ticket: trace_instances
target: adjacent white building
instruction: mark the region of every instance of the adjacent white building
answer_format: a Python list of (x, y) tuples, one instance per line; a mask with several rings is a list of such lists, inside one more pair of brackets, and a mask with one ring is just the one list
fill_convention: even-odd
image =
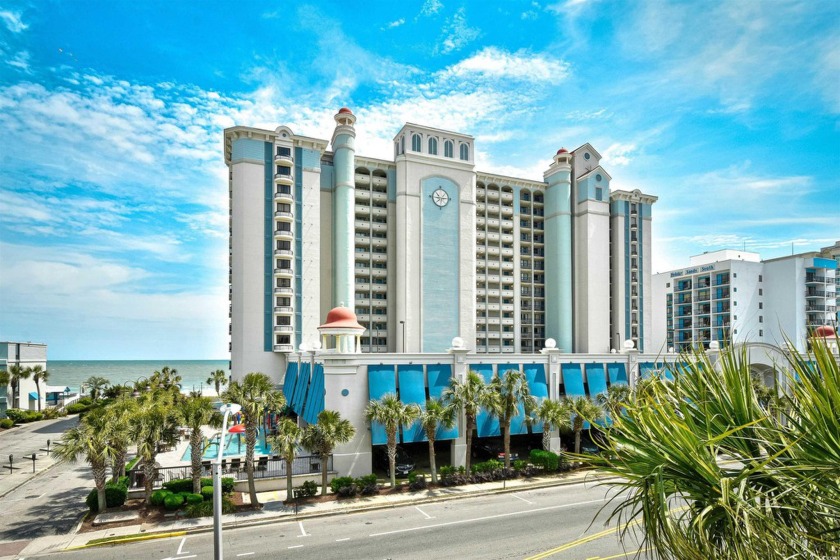
[(837, 325), (837, 260), (811, 252), (761, 261), (760, 254), (735, 250), (722, 250), (691, 257), (689, 267), (653, 275), (653, 346), (649, 351), (668, 352), (671, 348), (678, 352), (702, 344), (705, 349), (713, 339), (721, 343), (762, 342), (784, 347), (787, 337), (800, 352), (807, 348), (807, 338), (814, 328), (824, 325)]
[[(26, 342), (7, 342), (0, 342), (0, 371), (8, 372), (10, 367), (17, 365), (24, 369), (40, 366), (43, 370), (47, 370), (47, 348), (46, 344)], [(29, 410), (38, 410), (38, 392), (34, 381), (29, 375), (29, 379), (21, 379), (16, 394), (12, 395), (12, 388), (10, 383), (0, 385), (0, 418), (5, 418), (8, 408), (19, 408)], [(47, 385), (42, 382), (40, 386), (41, 392), (40, 396), (42, 408), (45, 403)]]
[(331, 140), (298, 136), (285, 126), (267, 130), (238, 126), (225, 130), (225, 160), (229, 168), (231, 368), (234, 378), (259, 370), (278, 380), (293, 352), (318, 340), (317, 328), (330, 310), (342, 304), (354, 312), (365, 331), (358, 340), (363, 353), (424, 353), (445, 351), (454, 337), (462, 337), (468, 347), (481, 354), (533, 354), (543, 349), (547, 338), (553, 338), (563, 353), (608, 353), (630, 338), (642, 352), (649, 347), (652, 328), (650, 298), (651, 208), (657, 198), (637, 191), (610, 190), (611, 175), (600, 165), (601, 155), (588, 143), (572, 151), (561, 149), (547, 163), (543, 181), (497, 175), (475, 169), (475, 139), (470, 135), (409, 123), (395, 134), (393, 159), (385, 160), (358, 155), (355, 136), (356, 116), (344, 107), (335, 116), (336, 127)]

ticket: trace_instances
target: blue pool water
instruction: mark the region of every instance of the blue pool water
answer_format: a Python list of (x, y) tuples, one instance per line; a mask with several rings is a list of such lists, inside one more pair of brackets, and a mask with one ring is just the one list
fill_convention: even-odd
[[(232, 434), (228, 433), (225, 438), (223, 457), (231, 457), (244, 456), (246, 451), (246, 443), (244, 434)], [(205, 441), (206, 448), (202, 456), (203, 459), (208, 460), (215, 459), (218, 455), (218, 434), (209, 440), (209, 443)], [(268, 444), (264, 443), (264, 428), (259, 428), (255, 450), (255, 456), (271, 454), (271, 448)], [(181, 461), (187, 462), (191, 461), (191, 447), (187, 447)]]

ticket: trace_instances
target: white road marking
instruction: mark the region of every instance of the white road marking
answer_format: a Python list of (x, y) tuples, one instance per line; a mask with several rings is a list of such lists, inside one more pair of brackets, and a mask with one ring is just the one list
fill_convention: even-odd
[(433, 519), (433, 517), (429, 515), (421, 509), (420, 508), (419, 506), (415, 506), (415, 510), (416, 509), (428, 519)]
[(605, 499), (595, 499), (581, 502), (536, 508), (520, 512), (512, 512), (470, 519), (466, 519), (417, 527), (370, 534), (371, 537), (380, 536), (441, 527), (466, 523), (526, 514), (530, 514), (541, 511), (545, 511), (595, 503), (603, 502)]
[[(298, 521), (299, 526), (301, 533), (298, 537), (304, 537), (309, 536), (304, 529), (302, 522), (303, 521)], [(299, 545), (302, 546), (304, 545)]]
[(296, 545), (294, 546), (290, 546), (286, 548), (290, 549), (301, 548), (305, 545)]
[(182, 551), (184, 545), (187, 537), (183, 537), (176, 553), (176, 556), (179, 556), (183, 554), (188, 554), (188, 552), (186, 552)]
[(512, 496), (521, 500), (529, 504), (532, 504), (533, 506), (533, 502), (530, 501), (525, 499), (514, 493), (513, 492)]
[(341, 542), (348, 541), (351, 539), (349, 538), (344, 538), (340, 539), (336, 539), (335, 543), (336, 542)]
[(237, 554), (237, 557), (248, 556), (256, 554), (253, 552), (245, 552), (247, 553), (243, 553)]

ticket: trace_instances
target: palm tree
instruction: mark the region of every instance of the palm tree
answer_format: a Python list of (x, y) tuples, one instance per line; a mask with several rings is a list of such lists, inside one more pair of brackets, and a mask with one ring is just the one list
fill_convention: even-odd
[(517, 416), (519, 403), (524, 405), (526, 416), (536, 407), (536, 401), (530, 391), (524, 371), (511, 369), (500, 376), (496, 373), (490, 381), (490, 390), (496, 396), (489, 401), (489, 409), (492, 414), (499, 418), (500, 426), (503, 431), (503, 438), (505, 458), (505, 468), (510, 468), (510, 429), (513, 418)]
[(472, 436), (476, 426), (476, 421), (480, 408), (493, 398), (488, 391), (488, 387), (481, 375), (474, 371), (470, 370), (462, 383), (455, 378), (450, 379), (450, 386), (441, 394), (445, 403), (452, 404), (463, 411), (465, 419), (466, 459), (466, 471), (469, 472), (471, 455)]
[(20, 381), (24, 379), (28, 379), (32, 371), (30, 368), (24, 368), (17, 364), (12, 364), (8, 369), (8, 382), (11, 386), (12, 390), (12, 408), (19, 408), (19, 389)]
[(131, 434), (137, 445), (137, 454), (143, 465), (145, 488), (145, 500), (149, 505), (153, 486), (153, 482), (156, 476), (156, 458), (159, 451), (159, 445), (163, 442), (172, 439), (177, 427), (177, 413), (171, 397), (163, 392), (151, 395), (142, 403), (134, 416), (131, 425)]
[(90, 396), (94, 401), (99, 399), (105, 389), (110, 383), (108, 379), (100, 376), (92, 376), (85, 380), (84, 384), (90, 391)]
[(542, 444), (544, 450), (549, 451), (552, 430), (564, 427), (571, 429), (570, 416), (562, 402), (545, 398), (540, 403), (535, 411), (536, 418), (543, 423)]
[(202, 456), (204, 451), (202, 427), (206, 425), (217, 426), (221, 425), (221, 418), (218, 412), (213, 406), (210, 399), (199, 395), (190, 395), (178, 408), (179, 422), (190, 429), (191, 466), (193, 485), (193, 493), (199, 494), (201, 490), (202, 463)]
[(284, 418), (279, 421), (276, 434), (272, 435), (268, 437), (268, 442), (273, 450), (285, 460), (286, 464), (287, 501), (293, 500), (293, 483), (292, 479), (293, 463), (296, 457), (298, 447), (300, 444), (303, 431), (294, 421), (289, 418)]
[(594, 422), (603, 416), (603, 409), (588, 397), (578, 396), (564, 397), (564, 406), (570, 418), (575, 438), (575, 453), (580, 455), (580, 439), (583, 426), (585, 421)]
[(274, 390), (274, 386), (271, 380), (267, 375), (257, 372), (247, 373), (241, 382), (235, 380), (231, 382), (224, 395), (225, 401), (240, 404), (246, 430), (246, 471), (248, 480), (250, 499), (253, 507), (260, 507), (256, 492), (254, 480), (254, 453), (256, 445), (258, 428), (263, 415), (269, 411), (279, 411), (285, 405), (285, 399), (281, 392)]
[(444, 427), (446, 430), (455, 427), (457, 410), (455, 406), (446, 403), (441, 399), (433, 399), (427, 400), (425, 409), (420, 412), (419, 420), (421, 425), (424, 430), (428, 440), (430, 465), (432, 483), (437, 484), (436, 459), (434, 445), (438, 427)]
[(397, 433), (401, 425), (407, 425), (413, 423), (420, 414), (420, 407), (415, 404), (404, 404), (395, 394), (389, 393), (376, 400), (371, 400), (365, 410), (365, 418), (370, 422), (376, 422), (382, 424), (386, 430), (387, 451), (389, 462), (389, 469), (392, 488), (396, 486), (395, 463), (397, 440)]
[(38, 410), (41, 411), (41, 401), (40, 382), (44, 381), (45, 385), (49, 378), (49, 373), (47, 370), (43, 369), (41, 365), (36, 365), (31, 368), (32, 378), (36, 385), (36, 389), (38, 397)]
[(210, 385), (214, 385), (216, 393), (220, 396), (220, 388), (227, 383), (227, 373), (223, 370), (219, 369), (212, 372), (206, 381)]
[(131, 429), (130, 425), (138, 408), (137, 401), (127, 396), (121, 396), (107, 407), (104, 412), (106, 421), (109, 427), (109, 446), (114, 450), (111, 463), (112, 481), (117, 482), (121, 476), (125, 476), (125, 468), (129, 448), (133, 442), (131, 435)]
[(623, 409), (630, 401), (632, 393), (628, 384), (613, 384), (609, 386), (606, 392), (598, 394), (596, 397), (597, 402), (605, 408), (613, 419), (617, 416), (621, 414)]
[[(766, 409), (751, 383), (749, 358), (745, 348), (724, 349), (715, 365), (701, 350), (683, 359), (689, 362), (674, 382), (651, 386), (644, 402), (632, 401), (605, 434), (605, 453), (587, 458), (587, 462), (620, 479), (610, 483), (620, 489), (612, 516), (622, 525), (638, 517), (647, 543), (662, 559), (690, 559), (755, 560), (767, 558), (827, 558), (840, 556), (840, 540), (837, 533), (840, 504), (840, 417), (836, 412), (840, 396), (840, 365), (821, 340), (813, 343), (812, 356), (802, 357), (795, 352), (784, 372), (790, 380), (783, 420)], [(672, 507), (676, 501), (686, 503), (686, 507)]]
[(109, 424), (101, 412), (91, 412), (74, 427), (64, 433), (53, 453), (61, 461), (76, 462), (80, 456), (90, 464), (97, 492), (98, 511), (103, 512), (107, 507), (105, 491), (108, 464), (113, 455), (113, 450), (109, 444)]
[(328, 460), (336, 445), (344, 444), (352, 440), (355, 435), (355, 429), (349, 420), (342, 419), (339, 412), (331, 410), (323, 410), (318, 416), (317, 423), (305, 427), (301, 440), (302, 446), (320, 457), (322, 473), (322, 490), (321, 495), (326, 495), (327, 487), (327, 476)]
[(164, 366), (161, 370), (153, 372), (149, 379), (149, 383), (152, 391), (162, 391), (171, 392), (176, 395), (180, 396), (180, 385), (183, 378), (177, 373), (177, 369)]

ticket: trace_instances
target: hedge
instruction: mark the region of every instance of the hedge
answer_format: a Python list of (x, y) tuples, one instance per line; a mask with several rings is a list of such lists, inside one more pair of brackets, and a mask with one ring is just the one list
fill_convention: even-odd
[(5, 419), (0, 420), (0, 428), (7, 429), (8, 429), (14, 426), (14, 421), (8, 418), (3, 418)]
[[(163, 484), (163, 488), (174, 493), (180, 493), (184, 492), (192, 494), (193, 484), (192, 478), (187, 478), (185, 479), (174, 479)], [(233, 477), (222, 477), (222, 491), (226, 494), (232, 493), (234, 489), (235, 481)], [(201, 488), (213, 486), (212, 478), (206, 477), (202, 477), (200, 484)]]
[[(111, 508), (122, 506), (125, 502), (127, 498), (127, 487), (123, 485), (111, 483), (107, 483), (105, 487), (106, 507)], [(97, 490), (94, 488), (88, 495), (86, 499), (86, 503), (92, 513), (98, 513), (98, 497)]]
[(530, 452), (530, 462), (536, 466), (542, 466), (547, 471), (557, 471), (560, 465), (560, 459), (558, 455), (552, 452), (538, 449), (532, 449)]
[(170, 510), (176, 510), (182, 506), (184, 502), (184, 497), (180, 494), (168, 494), (164, 499), (164, 505), (165, 509)]

